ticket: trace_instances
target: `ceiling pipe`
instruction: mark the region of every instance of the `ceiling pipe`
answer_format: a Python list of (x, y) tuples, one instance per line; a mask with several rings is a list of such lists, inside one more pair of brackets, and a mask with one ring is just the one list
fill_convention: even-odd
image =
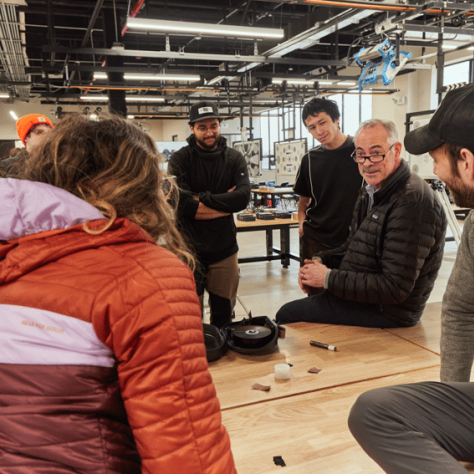
[[(418, 10), (419, 6), (414, 7), (386, 5), (363, 3), (341, 2), (334, 0), (305, 0), (305, 3), (318, 5), (339, 7), (344, 8), (354, 8), (387, 11), (396, 11), (409, 12)], [(451, 11), (456, 11), (460, 9), (464, 9), (464, 5), (460, 4), (459, 8), (453, 8), (452, 10), (444, 9), (430, 9), (424, 10), (424, 13), (437, 14), (448, 13)], [(470, 12), (466, 11), (466, 15), (474, 16), (474, 12)]]
[[(135, 18), (138, 13), (140, 10), (145, 0), (138, 0), (134, 7), (132, 9), (130, 13), (129, 18)], [(125, 24), (123, 28), (121, 33), (121, 37), (123, 37), (128, 28), (127, 24)]]

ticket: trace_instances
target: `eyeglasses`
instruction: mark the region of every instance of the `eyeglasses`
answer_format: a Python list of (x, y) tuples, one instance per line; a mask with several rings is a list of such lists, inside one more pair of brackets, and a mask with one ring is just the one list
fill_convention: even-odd
[(211, 132), (215, 132), (219, 130), (220, 124), (218, 123), (214, 124), (213, 124), (209, 127), (204, 126), (206, 125), (196, 125), (194, 128), (198, 130), (201, 133), (206, 133), (209, 129)]
[(378, 153), (371, 155), (361, 155), (356, 153), (358, 152), (354, 151), (351, 155), (351, 156), (355, 162), (363, 164), (367, 158), (371, 163), (378, 163), (383, 161), (385, 157), (391, 150), (395, 144), (395, 142), (389, 149), (386, 153), (382, 154)]

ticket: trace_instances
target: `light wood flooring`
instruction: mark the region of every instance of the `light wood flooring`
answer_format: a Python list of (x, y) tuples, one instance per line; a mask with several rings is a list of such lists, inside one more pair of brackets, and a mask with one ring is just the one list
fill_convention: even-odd
[[(231, 352), (223, 359), (209, 365), (221, 404), (223, 421), (229, 433), (237, 469), (240, 474), (266, 474), (279, 472), (289, 474), (348, 474), (352, 473), (379, 474), (383, 472), (359, 447), (347, 428), (348, 413), (358, 395), (372, 388), (395, 384), (439, 379), (440, 308), (443, 295), (456, 255), (457, 247), (454, 242), (447, 242), (442, 267), (421, 322), (417, 327), (387, 330), (314, 325), (315, 340), (343, 345), (345, 352), (331, 353), (327, 351), (314, 352), (319, 364), (332, 369), (312, 379), (302, 372), (283, 384), (276, 384), (272, 375), (273, 364), (284, 361), (288, 356), (285, 344), (292, 344), (295, 364), (313, 365), (314, 361), (305, 360), (304, 352), (298, 350), (300, 333), (297, 325), (291, 325), (291, 341), (280, 340), (278, 352), (268, 357), (244, 356)], [(292, 260), (288, 269), (283, 269), (279, 261), (239, 265), (241, 274), (239, 295), (253, 316), (267, 316), (273, 319), (281, 304), (304, 296), (297, 283), (298, 263)], [(265, 232), (238, 234), (240, 256), (264, 255), (265, 251)], [(271, 395), (251, 390), (250, 383), (254, 381), (273, 383)], [(298, 229), (291, 229), (291, 253), (298, 253)], [(236, 320), (246, 317), (244, 308), (237, 302)], [(281, 455), (287, 466), (281, 467), (274, 464), (273, 456)], [(474, 472), (474, 465), (465, 465), (469, 472)], [(273, 240), (278, 241), (276, 233)]]

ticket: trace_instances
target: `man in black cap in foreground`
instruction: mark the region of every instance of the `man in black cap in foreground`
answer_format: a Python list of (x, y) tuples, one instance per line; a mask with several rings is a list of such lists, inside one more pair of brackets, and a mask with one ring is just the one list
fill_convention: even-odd
[[(464, 224), (461, 242), (443, 300), (441, 320), (441, 382), (427, 382), (389, 387), (373, 390), (361, 395), (353, 407), (349, 419), (349, 426), (354, 436), (368, 454), (389, 474), (447, 474), (467, 473), (466, 469), (457, 461), (474, 462), (474, 383), (469, 382), (474, 353), (474, 215), (471, 211)], [(434, 172), (447, 186), (458, 206), (474, 208), (474, 84), (448, 93), (427, 125), (408, 133), (405, 138), (405, 148), (412, 154), (430, 153), (434, 160)]]
[(180, 192), (178, 211), (178, 221), (182, 230), (195, 250), (199, 265), (195, 273), (196, 285), (202, 308), (204, 289), (208, 291), (212, 325), (222, 327), (230, 323), (238, 287), (239, 277), (237, 253), (238, 249), (233, 213), (245, 209), (249, 203), (251, 189), (246, 162), (242, 154), (226, 145), (226, 139), (220, 136), (220, 117), (217, 106), (211, 102), (204, 101), (193, 105), (190, 112), (189, 123), (192, 134), (187, 140), (189, 145), (180, 149), (171, 156), (168, 166), (168, 173), (175, 176)]

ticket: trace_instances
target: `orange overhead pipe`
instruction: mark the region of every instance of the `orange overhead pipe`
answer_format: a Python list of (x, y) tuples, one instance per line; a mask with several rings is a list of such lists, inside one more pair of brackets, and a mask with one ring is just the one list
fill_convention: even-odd
[(159, 88), (143, 87), (129, 87), (109, 86), (70, 86), (70, 88), (84, 89), (89, 90), (87, 89), (100, 90), (135, 90), (156, 91), (160, 90)]
[(221, 92), (221, 90), (219, 89), (202, 89), (196, 88), (190, 89), (170, 88), (164, 88), (161, 90), (165, 91), (184, 92), (204, 92), (202, 91), (209, 92)]
[[(309, 3), (314, 4), (332, 6), (358, 8), (379, 10), (388, 11), (414, 11), (418, 9), (417, 7), (401, 6), (380, 5), (374, 4), (366, 4), (346, 2), (342, 2), (335, 0), (305, 0), (305, 3)], [(451, 10), (429, 9), (424, 11), (424, 13), (439, 14), (443, 12), (450, 12)], [(465, 15), (474, 15), (474, 12), (467, 12), (466, 10)]]

